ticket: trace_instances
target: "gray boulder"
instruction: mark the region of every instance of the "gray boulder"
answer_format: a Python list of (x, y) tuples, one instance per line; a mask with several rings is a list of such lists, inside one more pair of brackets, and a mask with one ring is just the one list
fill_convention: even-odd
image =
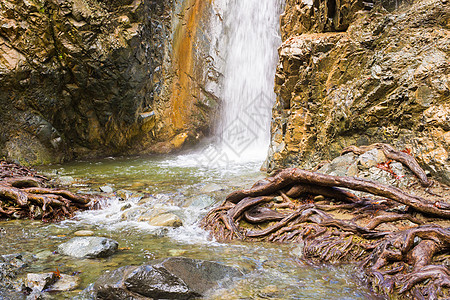
[(65, 255), (80, 258), (96, 258), (107, 257), (115, 253), (118, 248), (118, 242), (114, 241), (114, 240), (102, 237), (95, 237), (90, 236), (86, 237), (77, 237), (73, 238), (67, 242), (62, 244), (58, 246), (58, 253)]
[(173, 257), (162, 260), (157, 260), (153, 263), (160, 265), (167, 269), (168, 271), (182, 279), (195, 293), (203, 294), (208, 290), (216, 287), (218, 283), (225, 284), (234, 278), (241, 277), (243, 274), (237, 269), (211, 261), (206, 261), (186, 258), (184, 257)]
[(167, 270), (164, 266), (158, 265), (144, 265), (131, 272), (124, 282), (125, 286), (128, 290), (144, 296), (146, 297), (160, 299), (189, 299), (201, 295), (196, 293), (191, 289), (187, 285), (184, 281)]
[(173, 257), (165, 259), (153, 261), (149, 264), (138, 267), (132, 266), (126, 266), (107, 273), (100, 277), (94, 285), (94, 289), (98, 299), (180, 299), (190, 299), (203, 296), (209, 290), (228, 283), (234, 278), (241, 277), (242, 273), (234, 268), (214, 262), (198, 260), (181, 257)]

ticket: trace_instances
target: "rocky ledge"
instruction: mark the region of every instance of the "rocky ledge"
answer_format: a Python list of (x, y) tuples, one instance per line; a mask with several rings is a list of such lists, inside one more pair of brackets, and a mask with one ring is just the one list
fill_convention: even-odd
[(298, 167), (311, 168), (338, 155), (342, 149), (350, 145), (361, 146), (379, 142), (390, 143), (400, 149), (410, 149), (424, 169), (443, 182), (450, 183), (450, 66), (449, 62), (450, 48), (450, 8), (446, 0), (388, 1), (293, 1), (288, 1), (282, 20), (283, 43), (279, 49), (280, 56), (275, 80), (277, 99), (273, 113), (272, 136), (267, 169), (272, 170), (282, 167)]

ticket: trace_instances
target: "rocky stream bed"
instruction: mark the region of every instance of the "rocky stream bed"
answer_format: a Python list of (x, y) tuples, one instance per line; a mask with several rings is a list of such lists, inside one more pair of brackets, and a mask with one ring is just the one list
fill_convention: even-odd
[[(10, 220), (0, 224), (3, 244), (0, 254), (1, 296), (6, 299), (63, 299), (71, 296), (80, 299), (124, 299), (128, 297), (138, 299), (157, 298), (186, 299), (202, 297), (209, 299), (263, 298), (336, 299), (398, 298), (403, 299), (444, 299), (448, 298), (449, 254), (448, 187), (426, 176), (408, 153), (398, 151), (387, 145), (380, 144), (365, 148), (349, 148), (343, 155), (323, 164), (314, 172), (298, 169), (280, 170), (265, 180), (261, 175), (245, 178), (232, 174), (240, 182), (225, 188), (215, 183), (188, 183), (191, 189), (202, 189), (203, 195), (212, 197), (207, 201), (199, 201), (199, 196), (185, 198), (186, 191), (170, 195), (184, 200), (175, 205), (154, 200), (163, 194), (154, 192), (165, 187), (157, 183), (153, 191), (144, 190), (141, 182), (140, 191), (116, 189), (116, 185), (98, 185), (98, 192), (72, 180), (70, 189), (78, 192), (62, 191), (57, 182), (17, 165), (3, 163), (2, 188), (7, 187), (16, 194), (2, 194), (3, 217)], [(309, 272), (313, 277), (322, 270), (328, 264), (326, 277), (333, 277), (342, 272), (360, 274), (356, 280), (358, 287), (344, 287), (348, 284), (338, 280), (336, 298), (331, 298), (319, 290), (304, 294), (307, 289), (296, 272)], [(28, 175), (28, 183), (39, 184), (29, 178), (45, 178), (47, 183), (39, 182), (40, 197), (50, 197), (54, 202), (37, 202), (29, 197), (30, 205), (18, 205), (13, 196), (22, 191), (34, 191), (24, 185), (19, 186), (6, 176), (8, 167), (20, 175)], [(213, 245), (204, 232), (204, 245), (195, 247), (170, 242), (163, 252), (154, 250), (188, 230), (196, 230), (203, 215), (202, 225), (217, 241), (227, 243)], [(89, 199), (96, 205), (83, 205), (79, 208), (97, 209), (77, 213), (71, 209), (68, 221), (53, 224), (40, 221), (60, 220), (63, 216), (51, 204), (69, 195), (73, 199)], [(268, 264), (276, 267), (269, 272), (287, 273), (274, 275), (270, 284), (254, 283), (266, 275)], [(116, 226), (124, 222), (152, 230), (135, 231)], [(340, 295), (338, 286), (348, 291), (354, 289), (352, 296)], [(110, 218), (103, 228), (94, 226), (95, 222)], [(92, 217), (97, 214), (96, 220), (87, 225), (83, 215)], [(41, 207), (41, 214), (32, 214), (31, 205)], [(392, 160), (393, 154), (407, 159), (402, 163)], [(195, 216), (189, 216), (182, 207), (197, 211)], [(19, 240), (18, 224), (22, 228), (23, 244)], [(276, 287), (283, 282), (289, 287), (284, 291)], [(251, 185), (251, 180), (259, 180), (250, 190), (242, 189)], [(11, 219), (32, 217), (38, 220), (32, 221)], [(216, 208), (213, 204), (225, 198), (224, 202)], [(68, 176), (57, 176), (61, 184)], [(269, 257), (259, 262), (262, 252)], [(142, 247), (146, 239), (152, 246)]]
[[(177, 294), (177, 298), (196, 297), (201, 293), (205, 299), (269, 298), (286, 299), (378, 299), (367, 287), (359, 271), (353, 265), (312, 265), (299, 261), (297, 257), (299, 249), (296, 244), (251, 243), (236, 241), (229, 243), (220, 243), (208, 237), (208, 233), (198, 227), (199, 221), (209, 210), (217, 205), (231, 192), (243, 188), (264, 177), (264, 173), (257, 171), (260, 161), (234, 165), (229, 168), (206, 169), (198, 165), (198, 155), (182, 155), (172, 157), (112, 158), (43, 167), (39, 167), (39, 175), (35, 172), (27, 173), (53, 179), (45, 181), (46, 188), (62, 189), (87, 199), (95, 199), (97, 209), (78, 209), (73, 216), (63, 221), (51, 222), (50, 216), (34, 215), (34, 220), (30, 220), (30, 215), (17, 213), (6, 216), (0, 223), (1, 297), (8, 299), (92, 299), (96, 297), (123, 299), (123, 294), (132, 294), (136, 298), (149, 298), (148, 291), (138, 297), (135, 288), (128, 288), (132, 276), (139, 269), (163, 279), (167, 273), (158, 265), (168, 260), (184, 268), (205, 286), (199, 290), (199, 286), (184, 278), (181, 290), (185, 294)], [(214, 269), (227, 270), (227, 276), (221, 280), (220, 276), (212, 276)], [(119, 277), (123, 284), (116, 286), (107, 285), (107, 280), (117, 281)], [(192, 270), (191, 264), (208, 266), (203, 269)], [(169, 270), (172, 279), (183, 275)], [(2, 206), (11, 202), (2, 197)], [(208, 273), (208, 282), (204, 280), (204, 272)]]

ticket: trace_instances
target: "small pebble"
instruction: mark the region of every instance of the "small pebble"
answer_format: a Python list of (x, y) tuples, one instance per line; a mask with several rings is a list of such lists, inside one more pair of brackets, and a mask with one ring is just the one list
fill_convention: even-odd
[(81, 230), (77, 231), (73, 234), (76, 236), (93, 236), (94, 234), (94, 232), (89, 230)]
[(277, 197), (273, 198), (274, 202), (279, 203), (285, 202), (284, 201), (283, 197), (279, 196), (278, 195)]

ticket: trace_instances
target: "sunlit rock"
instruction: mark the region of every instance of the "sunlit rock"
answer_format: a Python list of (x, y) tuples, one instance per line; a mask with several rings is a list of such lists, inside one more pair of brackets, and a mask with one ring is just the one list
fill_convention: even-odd
[(90, 230), (81, 230), (74, 232), (74, 235), (77, 236), (93, 236), (94, 234), (94, 232)]
[(75, 237), (64, 243), (58, 246), (57, 250), (60, 254), (74, 257), (79, 258), (97, 258), (106, 257), (110, 256), (116, 252), (118, 248), (118, 242), (114, 241), (114, 240), (102, 237)]
[(74, 276), (66, 274), (60, 274), (60, 278), (47, 289), (47, 292), (59, 292), (75, 290), (79, 285), (81, 280), (78, 276)]
[(107, 185), (99, 187), (100, 191), (106, 193), (113, 193), (114, 191), (114, 189), (110, 186)]
[(148, 219), (148, 224), (155, 226), (174, 227), (179, 227), (183, 225), (182, 220), (176, 215), (172, 213), (165, 213), (152, 217), (149, 221)]

